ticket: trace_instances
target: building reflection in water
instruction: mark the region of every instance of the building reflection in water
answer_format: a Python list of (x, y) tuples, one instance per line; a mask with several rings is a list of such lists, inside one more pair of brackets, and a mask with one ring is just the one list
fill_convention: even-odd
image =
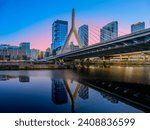
[(112, 103), (116, 104), (119, 103), (119, 99), (111, 95), (104, 92), (100, 92), (100, 93), (103, 97), (104, 98), (105, 98)]
[(19, 76), (19, 82), (25, 83), (30, 82), (30, 77), (28, 76)]
[[(6, 75), (0, 75), (0, 81), (6, 81), (11, 79), (15, 79), (18, 78), (18, 76), (14, 76)], [(24, 83), (29, 82), (30, 82), (30, 77), (28, 76), (19, 76), (19, 83), (20, 82)]]
[(57, 104), (66, 104), (68, 102), (68, 98), (67, 93), (65, 87), (64, 80), (54, 79), (52, 79), (52, 100), (55, 104), (59, 105)]
[(78, 82), (75, 87), (75, 91), (73, 93), (71, 90), (72, 85), (71, 82), (73, 83), (73, 81), (70, 82), (69, 80), (67, 81), (68, 80), (64, 80), (65, 86), (71, 101), (71, 110), (74, 114), (76, 108), (75, 104), (76, 105), (75, 101), (77, 96), (80, 89), (81, 84)]
[(5, 75), (0, 75), (0, 81), (6, 81), (11, 79), (15, 79), (17, 77), (13, 76)]
[(79, 97), (83, 99), (84, 100), (88, 99), (89, 97), (89, 88), (87, 86), (81, 85), (79, 92)]
[[(89, 97), (89, 88), (86, 86), (79, 84), (81, 83), (75, 82), (75, 86), (74, 87), (74, 82), (73, 80), (69, 81), (71, 80), (54, 79), (52, 79), (52, 80), (52, 100), (54, 103), (58, 105), (65, 104), (68, 102), (68, 96), (69, 96), (71, 103), (71, 108), (72, 112), (75, 112), (75, 104), (77, 103), (75, 103), (77, 96), (78, 96), (84, 100), (88, 99)], [(72, 88), (73, 87), (75, 88)]]
[[(86, 86), (81, 84), (78, 82), (76, 82), (68, 80), (52, 79), (52, 100), (54, 103), (58, 105), (65, 104), (68, 102), (68, 96), (69, 96), (71, 103), (71, 108), (72, 112), (75, 112), (76, 106), (76, 100), (77, 96), (78, 96), (84, 100), (90, 99), (89, 98), (89, 87)], [(111, 95), (104, 92), (100, 92), (101, 96), (106, 99), (112, 103), (116, 103), (115, 104), (119, 103), (119, 99), (115, 97), (114, 97)], [(72, 88), (73, 87), (75, 88)]]
[(0, 75), (0, 81), (5, 81), (10, 79), (10, 77), (6, 75)]

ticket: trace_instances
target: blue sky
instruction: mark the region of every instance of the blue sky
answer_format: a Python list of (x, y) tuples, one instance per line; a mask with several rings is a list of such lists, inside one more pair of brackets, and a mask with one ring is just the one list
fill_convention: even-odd
[(146, 28), (150, 27), (150, 0), (0, 0), (0, 44), (10, 44), (17, 45), (23, 41), (27, 41), (31, 42), (31, 47), (34, 48), (45, 49), (50, 46), (51, 40), (51, 28), (52, 22), (57, 19), (61, 19), (70, 21), (71, 17), (71, 9), (74, 7), (76, 11), (77, 27), (85, 23), (95, 25), (101, 27), (110, 22), (114, 20), (118, 20), (119, 24), (119, 31), (129, 33), (131, 24), (141, 21), (146, 21)]

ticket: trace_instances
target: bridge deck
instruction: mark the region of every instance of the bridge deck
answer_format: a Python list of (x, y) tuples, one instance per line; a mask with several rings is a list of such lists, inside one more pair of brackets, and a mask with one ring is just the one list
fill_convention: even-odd
[(150, 27), (149, 29), (145, 29), (145, 30), (130, 34), (113, 39), (105, 42), (95, 44), (95, 45), (90, 46), (73, 51), (66, 53), (54, 56), (55, 57), (50, 57), (46, 60), (62, 59), (60, 58), (67, 59), (74, 59), (87, 58), (101, 56), (106, 56), (114, 54), (130, 53), (133, 52), (142, 51), (146, 51), (150, 50)]

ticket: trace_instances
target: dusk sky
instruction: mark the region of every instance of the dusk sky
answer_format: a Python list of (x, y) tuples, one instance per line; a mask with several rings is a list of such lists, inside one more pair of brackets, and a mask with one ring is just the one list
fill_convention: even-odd
[(31, 48), (36, 48), (41, 50), (45, 50), (46, 48), (50, 47), (51, 41), (51, 30), (52, 24), (56, 19), (71, 21), (71, 11), (74, 6), (76, 13), (76, 19), (77, 27), (83, 24), (87, 24), (92, 27), (93, 26), (97, 27), (97, 31), (103, 26), (112, 21), (119, 21), (119, 33), (126, 33), (124, 34), (130, 33), (130, 28), (131, 24), (145, 21), (146, 25), (146, 29), (150, 27), (150, 0), (0, 0), (0, 44), (19, 45), (20, 42), (31, 42)]

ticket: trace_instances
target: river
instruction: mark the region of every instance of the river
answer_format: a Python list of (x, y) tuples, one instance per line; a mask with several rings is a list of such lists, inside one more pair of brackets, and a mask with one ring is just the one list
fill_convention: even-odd
[(91, 67), (85, 70), (76, 71), (70, 70), (51, 70), (19, 71), (0, 71), (0, 112), (17, 113), (66, 113), (75, 112), (80, 113), (84, 112), (101, 113), (138, 113), (145, 112), (140, 107), (136, 107), (130, 103), (126, 102), (122, 100), (118, 97), (111, 95), (111, 94), (94, 88), (82, 81), (88, 82), (88, 79), (93, 80), (93, 82), (100, 81), (110, 81), (122, 83), (130, 83), (143, 84), (150, 85), (150, 66), (129, 67), (111, 66), (113, 67), (105, 68), (95, 67), (91, 66)]

